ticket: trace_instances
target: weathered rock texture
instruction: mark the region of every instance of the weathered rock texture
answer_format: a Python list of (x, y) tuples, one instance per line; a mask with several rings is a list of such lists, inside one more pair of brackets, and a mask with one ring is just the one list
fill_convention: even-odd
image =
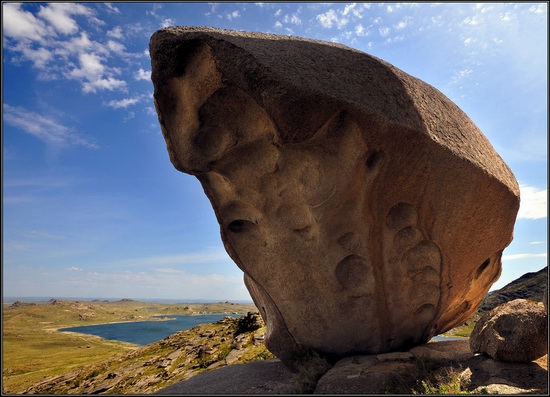
[(529, 362), (544, 356), (548, 351), (548, 329), (547, 316), (543, 304), (522, 299), (517, 299), (499, 306), (482, 316), (475, 326), (470, 337), (470, 344), (472, 352), (479, 353), (485, 353), (497, 360), (512, 362)]
[[(473, 394), (535, 394), (546, 395), (548, 388), (548, 375), (546, 364), (542, 365), (536, 362), (522, 363), (512, 363), (496, 361), (485, 355), (475, 355), (470, 352), (468, 340), (431, 343), (419, 346), (408, 352), (377, 355), (362, 355), (343, 358), (321, 377), (313, 390), (313, 394), (343, 395), (425, 394), (426, 390), (422, 388), (422, 382), (429, 382), (434, 385), (452, 383), (456, 386), (447, 394), (458, 394), (457, 383), (449, 374), (455, 374), (459, 376), (461, 391)], [(289, 394), (300, 393), (299, 375), (290, 373), (277, 359), (232, 366), (200, 374), (191, 379), (176, 383), (159, 391), (158, 394), (168, 395), (227, 394)]]
[(214, 208), (226, 250), (245, 274), (245, 283), (268, 325), (266, 346), (284, 362), (291, 363), (307, 349), (332, 358), (353, 354), (388, 352), (419, 344), (467, 320), (500, 274), (502, 250), (510, 243), (519, 201), (519, 188), (512, 173), (471, 120), (453, 103), (433, 87), (372, 56), (341, 45), (292, 37), (201, 28), (174, 27), (156, 31), (150, 42), (155, 103), (171, 161), (177, 170), (197, 176)]

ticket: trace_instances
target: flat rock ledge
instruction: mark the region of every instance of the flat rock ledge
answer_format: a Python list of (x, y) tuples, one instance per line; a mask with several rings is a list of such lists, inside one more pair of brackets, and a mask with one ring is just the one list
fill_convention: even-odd
[[(444, 373), (446, 368), (453, 367), (473, 392), (497, 394), (548, 394), (548, 373), (546, 367), (536, 362), (522, 363), (499, 362), (485, 355), (471, 353), (468, 339), (429, 343), (413, 348), (407, 352), (399, 352), (374, 355), (364, 355), (348, 357), (339, 361), (319, 379), (312, 394), (361, 394), (408, 393), (402, 387), (418, 377), (422, 367), (429, 366), (438, 367), (438, 373)], [(280, 360), (276, 359), (234, 365), (203, 373), (197, 376), (170, 386), (155, 393), (163, 395), (179, 395), (192, 394), (197, 395), (236, 394), (280, 394), (303, 393), (300, 375), (289, 371)]]

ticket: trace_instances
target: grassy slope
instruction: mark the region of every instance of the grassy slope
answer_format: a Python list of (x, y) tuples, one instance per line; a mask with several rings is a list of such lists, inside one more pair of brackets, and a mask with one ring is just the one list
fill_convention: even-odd
[(464, 324), (454, 328), (443, 335), (450, 336), (469, 337), (476, 323), (481, 316), (495, 307), (512, 300), (519, 299), (528, 299), (538, 302), (542, 301), (544, 289), (547, 283), (548, 275), (548, 266), (538, 272), (528, 273), (511, 282), (502, 288), (487, 295), (480, 305), (476, 313)]
[(132, 344), (105, 340), (91, 335), (56, 332), (60, 328), (81, 325), (88, 325), (119, 321), (129, 321), (146, 320), (155, 315), (205, 313), (236, 313), (243, 314), (257, 309), (252, 305), (220, 304), (168, 304), (131, 301), (105, 302), (83, 302), (58, 301), (54, 304), (50, 303), (26, 304), (16, 307), (3, 307), (3, 338), (2, 345), (3, 367), (3, 393), (18, 393), (48, 376), (63, 374), (80, 366), (103, 361), (118, 353), (124, 353), (139, 347)]

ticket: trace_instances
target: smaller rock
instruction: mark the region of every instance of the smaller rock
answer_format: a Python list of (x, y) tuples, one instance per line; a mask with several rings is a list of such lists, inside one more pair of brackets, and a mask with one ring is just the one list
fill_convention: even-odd
[(475, 326), (470, 337), (470, 348), (473, 353), (485, 353), (497, 360), (512, 362), (529, 362), (537, 359), (547, 354), (548, 349), (547, 345), (548, 331), (547, 316), (543, 304), (523, 299), (517, 299), (496, 307), (482, 316)]
[(234, 335), (238, 335), (247, 332), (254, 331), (262, 327), (264, 323), (259, 313), (248, 312), (246, 316), (239, 318), (237, 324), (237, 330)]
[(536, 393), (538, 389), (524, 389), (504, 384), (491, 384), (484, 386), (480, 386), (472, 390), (472, 394), (509, 394), (513, 395), (526, 394)]
[(436, 361), (446, 362), (455, 361), (461, 361), (473, 357), (473, 354), (470, 350), (468, 338), (463, 340), (453, 340), (438, 342), (432, 342), (412, 348), (410, 351), (417, 359), (430, 359)]
[[(323, 375), (317, 384), (313, 394), (380, 394), (389, 391), (394, 392), (391, 385), (403, 376), (413, 379), (418, 375), (418, 369), (414, 363), (400, 360), (388, 360), (380, 361), (376, 355), (364, 355), (345, 358), (337, 362), (333, 368)], [(385, 353), (377, 356), (387, 356)]]

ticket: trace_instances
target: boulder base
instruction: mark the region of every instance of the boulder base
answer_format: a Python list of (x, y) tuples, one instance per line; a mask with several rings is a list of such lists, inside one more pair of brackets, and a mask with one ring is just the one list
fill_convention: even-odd
[(436, 89), (377, 58), (341, 45), (286, 36), (189, 27), (169, 27), (155, 32), (150, 43), (155, 103), (171, 162), (178, 170), (197, 176), (213, 206), (227, 252), (244, 273), (245, 284), (267, 324), (266, 345), (282, 361), (292, 366), (299, 357), (320, 355), (331, 360), (354, 354), (378, 354), (418, 345), (468, 319), (501, 273), (501, 252), (510, 243), (519, 203), (519, 188), (512, 173), (480, 131), (458, 107)]

